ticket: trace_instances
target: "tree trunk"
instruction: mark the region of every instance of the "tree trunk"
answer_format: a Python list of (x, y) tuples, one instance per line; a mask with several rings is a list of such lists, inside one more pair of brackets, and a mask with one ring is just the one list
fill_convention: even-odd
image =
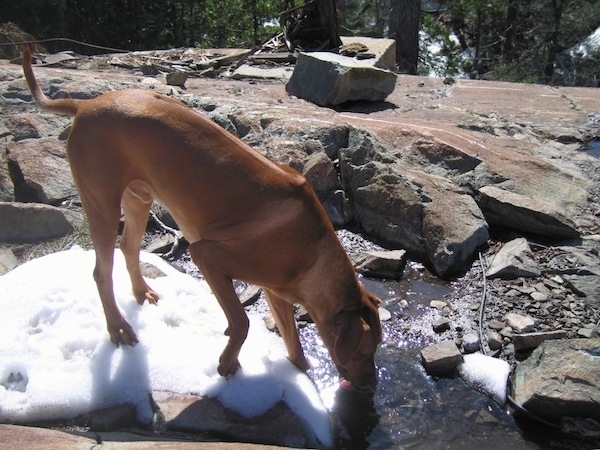
[(402, 73), (417, 74), (417, 70), (419, 50), (419, 21), (421, 0), (392, 0), (390, 13), (388, 37), (396, 40), (396, 61), (397, 69)]
[(554, 75), (554, 65), (556, 57), (560, 51), (559, 39), (559, 35), (563, 10), (563, 0), (552, 0), (552, 6), (553, 20), (552, 29), (547, 38), (548, 50), (544, 72), (544, 81), (547, 83), (551, 83)]

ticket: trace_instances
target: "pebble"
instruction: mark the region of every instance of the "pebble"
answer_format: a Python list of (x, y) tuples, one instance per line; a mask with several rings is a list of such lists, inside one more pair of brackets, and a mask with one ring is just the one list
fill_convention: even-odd
[(498, 320), (493, 319), (488, 322), (488, 327), (493, 330), (499, 331), (505, 328), (506, 326), (505, 322)]
[(497, 350), (501, 349), (503, 346), (503, 341), (502, 337), (499, 333), (495, 331), (492, 331), (488, 333), (488, 345), (490, 349), (494, 351)]
[(473, 353), (479, 350), (481, 345), (481, 342), (478, 335), (474, 333), (469, 333), (463, 337), (462, 346), (464, 353)]
[(432, 325), (434, 332), (438, 333), (442, 333), (449, 330), (451, 328), (450, 323), (450, 321), (444, 318), (440, 319), (437, 319), (432, 322)]
[(437, 300), (432, 300), (429, 306), (436, 309), (441, 310), (444, 308), (448, 306), (448, 305), (445, 301)]
[(529, 316), (525, 316), (520, 314), (514, 313), (508, 313), (505, 317), (507, 324), (518, 333), (524, 333), (529, 332), (534, 330), (535, 325), (535, 321)]

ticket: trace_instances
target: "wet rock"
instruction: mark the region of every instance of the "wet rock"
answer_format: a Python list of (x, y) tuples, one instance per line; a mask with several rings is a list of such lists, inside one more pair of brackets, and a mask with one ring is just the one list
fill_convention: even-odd
[(357, 272), (370, 277), (397, 279), (402, 277), (407, 261), (406, 251), (402, 250), (384, 251), (373, 251), (363, 252), (351, 255), (351, 259)]
[(539, 265), (535, 260), (526, 238), (517, 238), (503, 245), (502, 247), (494, 257), (487, 272), (487, 276), (491, 278), (500, 277), (500, 278), (511, 279), (521, 277), (538, 277), (540, 273)]
[(5, 274), (16, 267), (18, 265), (18, 261), (11, 249), (4, 247), (0, 247), (0, 276)]
[(392, 316), (390, 311), (385, 308), (381, 307), (378, 308), (380, 321), (387, 321), (391, 320)]
[(516, 334), (512, 338), (513, 343), (516, 351), (528, 349), (532, 349), (538, 347), (542, 343), (547, 340), (559, 339), (563, 339), (567, 338), (566, 332), (562, 331), (552, 331), (548, 332), (537, 332)]
[(58, 238), (66, 235), (79, 228), (83, 220), (83, 216), (73, 211), (48, 205), (29, 203), (0, 203), (0, 241), (9, 242), (33, 242)]
[(468, 354), (473, 353), (479, 350), (481, 346), (481, 342), (479, 336), (474, 333), (469, 333), (464, 336), (462, 344), (463, 352)]
[(526, 333), (531, 331), (535, 328), (535, 323), (534, 319), (529, 316), (525, 316), (520, 314), (514, 313), (508, 313), (505, 317), (507, 323), (509, 327), (510, 327), (518, 333)]
[(459, 364), (463, 362), (463, 356), (456, 345), (453, 341), (445, 341), (422, 349), (420, 353), (423, 366), (429, 375), (443, 375), (453, 372)]
[(382, 101), (393, 92), (396, 81), (396, 75), (392, 72), (376, 68), (368, 63), (364, 63), (356, 59), (327, 52), (313, 52), (311, 53), (300, 53), (293, 74), (286, 86), (286, 91), (290, 94), (307, 100), (322, 106), (333, 106), (350, 101), (359, 100)]
[(600, 339), (575, 339), (571, 340), (553, 340), (544, 342), (524, 361), (517, 366), (512, 380), (513, 397), (517, 403), (533, 413), (543, 418), (555, 420), (568, 416), (587, 417), (600, 420), (600, 350)]

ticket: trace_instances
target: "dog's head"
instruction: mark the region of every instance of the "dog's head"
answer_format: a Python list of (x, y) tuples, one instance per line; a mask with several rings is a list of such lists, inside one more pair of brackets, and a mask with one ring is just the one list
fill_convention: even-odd
[(344, 380), (341, 386), (348, 389), (369, 390), (374, 390), (377, 383), (377, 378), (374, 360), (374, 355), (382, 339), (381, 325), (379, 317), (378, 308), (381, 302), (377, 297), (370, 293), (360, 284), (360, 304), (356, 307), (347, 308), (340, 312), (336, 318), (334, 328), (334, 340), (331, 354), (341, 376)]

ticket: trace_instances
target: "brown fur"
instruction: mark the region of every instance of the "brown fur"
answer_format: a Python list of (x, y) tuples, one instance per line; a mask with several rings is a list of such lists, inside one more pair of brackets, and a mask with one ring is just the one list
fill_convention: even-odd
[(314, 320), (326, 346), (343, 377), (358, 386), (374, 386), (376, 378), (373, 357), (382, 336), (377, 308), (379, 300), (362, 288), (323, 208), (304, 178), (295, 171), (272, 162), (200, 114), (170, 98), (142, 90), (129, 90), (107, 93), (91, 100), (49, 99), (43, 94), (32, 72), (30, 51), (25, 49), (22, 67), (37, 106), (47, 111), (75, 116), (67, 147), (70, 165), (89, 223), (96, 256), (94, 276), (105, 313), (111, 342), (132, 345), (138, 341), (135, 332), (123, 317), (116, 304), (112, 284), (113, 253), (122, 208), (125, 224), (121, 244), (137, 301), (156, 303), (159, 297), (145, 282), (139, 270), (140, 242), (153, 198), (166, 206), (190, 243), (189, 253), (204, 275), (227, 317), (229, 341), (221, 356), (218, 370), (221, 375), (233, 374), (239, 366), (238, 354), (248, 332), (248, 319), (233, 288), (232, 278), (262, 286), (292, 361), (300, 370), (309, 368), (300, 343), (293, 313), (293, 303), (303, 304)]

